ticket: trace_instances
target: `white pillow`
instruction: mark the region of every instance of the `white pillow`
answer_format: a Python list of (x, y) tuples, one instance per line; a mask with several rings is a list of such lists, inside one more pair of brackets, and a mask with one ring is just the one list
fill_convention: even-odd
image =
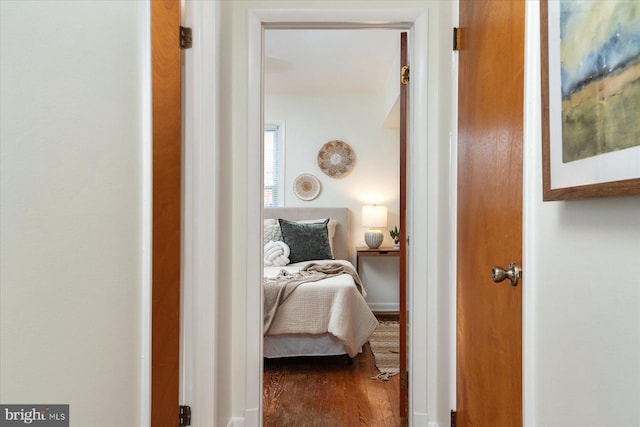
[(264, 266), (283, 266), (289, 264), (290, 247), (282, 241), (271, 241), (264, 245)]
[(274, 242), (282, 240), (282, 236), (279, 224), (273, 224), (269, 225), (264, 225), (264, 236), (263, 245), (265, 245), (270, 241), (274, 241)]
[(264, 225), (265, 227), (269, 225), (271, 225), (278, 224), (277, 220), (272, 218), (270, 219), (264, 219)]

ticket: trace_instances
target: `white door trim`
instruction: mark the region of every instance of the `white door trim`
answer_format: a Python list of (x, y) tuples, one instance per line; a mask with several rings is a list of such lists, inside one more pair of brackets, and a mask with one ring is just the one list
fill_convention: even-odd
[(534, 427), (536, 423), (533, 400), (535, 372), (534, 367), (535, 345), (535, 303), (534, 292), (537, 275), (533, 268), (536, 261), (534, 257), (536, 240), (536, 202), (541, 193), (541, 181), (537, 172), (540, 168), (541, 162), (541, 98), (540, 51), (540, 16), (539, 1), (526, 2), (525, 17), (524, 102), (523, 173), (523, 268), (526, 272), (522, 293), (522, 373), (523, 427)]
[[(426, 191), (437, 186), (437, 156), (432, 155), (437, 137), (437, 124), (434, 112), (437, 99), (429, 100), (427, 96), (429, 87), (428, 50), (428, 9), (331, 9), (254, 9), (249, 11), (248, 130), (248, 146), (247, 255), (248, 260), (257, 260), (262, 258), (262, 238), (255, 238), (262, 233), (262, 196), (261, 157), (254, 154), (262, 151), (262, 62), (263, 26), (276, 23), (289, 24), (303, 23), (345, 25), (374, 22), (401, 25), (410, 31), (410, 58), (412, 81), (410, 94), (409, 159), (409, 188), (408, 233), (411, 237), (407, 282), (410, 333), (409, 331), (409, 423), (414, 426), (428, 426), (428, 405), (435, 403), (435, 371), (428, 375), (428, 367), (435, 367), (435, 356), (432, 360), (427, 350), (435, 340), (437, 325), (427, 323), (428, 314), (435, 302), (428, 303), (427, 294), (437, 288), (437, 255), (435, 238), (427, 238), (432, 232), (435, 237), (438, 228), (437, 205), (437, 192)], [(260, 426), (262, 421), (262, 300), (254, 295), (261, 295), (262, 270), (259, 264), (251, 262), (247, 263), (247, 313), (245, 426)]]
[(151, 8), (150, 0), (145, 2), (144, 22), (141, 31), (147, 36), (143, 38), (143, 49), (144, 55), (141, 86), (142, 90), (142, 103), (141, 126), (142, 133), (141, 162), (141, 243), (141, 265), (140, 276), (141, 282), (140, 307), (141, 311), (140, 326), (140, 426), (145, 427), (150, 426), (151, 420), (151, 386), (152, 350), (151, 339), (152, 317), (152, 245), (153, 211), (152, 207), (153, 181), (152, 169), (153, 159), (153, 144), (152, 81), (152, 53), (151, 30)]
[(183, 192), (183, 234), (181, 316), (180, 386), (179, 402), (192, 407), (192, 425), (203, 426), (213, 426), (219, 424), (217, 403), (218, 363), (216, 339), (218, 324), (216, 320), (218, 302), (217, 289), (217, 273), (219, 266), (212, 261), (218, 258), (219, 244), (215, 231), (220, 218), (219, 195), (224, 189), (217, 176), (219, 157), (219, 107), (220, 89), (218, 79), (220, 62), (220, 2), (198, 1), (186, 1), (184, 5), (184, 24), (193, 28), (193, 49), (184, 51), (183, 82)]

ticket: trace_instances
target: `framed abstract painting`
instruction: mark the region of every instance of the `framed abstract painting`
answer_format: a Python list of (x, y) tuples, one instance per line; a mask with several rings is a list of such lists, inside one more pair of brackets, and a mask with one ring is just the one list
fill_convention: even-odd
[(617, 196), (640, 195), (640, 1), (630, 0), (540, 0), (541, 11), (542, 124), (543, 166), (543, 201)]

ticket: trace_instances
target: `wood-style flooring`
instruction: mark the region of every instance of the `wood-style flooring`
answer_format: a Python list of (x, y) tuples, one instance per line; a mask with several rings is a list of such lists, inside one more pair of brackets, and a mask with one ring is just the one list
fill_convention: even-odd
[(388, 381), (377, 381), (370, 378), (378, 373), (373, 356), (367, 343), (360, 354), (348, 365), (346, 356), (307, 358), (265, 359), (264, 369), (263, 408), (263, 426), (268, 427), (354, 427), (358, 426), (381, 427), (396, 427), (401, 425), (399, 410), (399, 375), (394, 376)]

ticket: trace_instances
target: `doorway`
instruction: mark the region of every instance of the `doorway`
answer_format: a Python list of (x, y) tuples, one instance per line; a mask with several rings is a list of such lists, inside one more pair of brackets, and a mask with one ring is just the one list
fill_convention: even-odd
[[(407, 212), (408, 232), (412, 240), (411, 254), (408, 261), (407, 285), (410, 302), (416, 302), (419, 308), (409, 307), (409, 390), (410, 423), (422, 424), (428, 419), (427, 378), (427, 367), (423, 362), (413, 366), (414, 357), (424, 357), (427, 346), (427, 298), (428, 286), (413, 286), (415, 277), (435, 283), (435, 268), (428, 272), (429, 267), (437, 265), (437, 254), (428, 252), (428, 229), (437, 230), (437, 218), (427, 215), (428, 201), (436, 202), (434, 194), (427, 191), (416, 191), (411, 182), (426, 182), (430, 164), (436, 163), (438, 158), (428, 161), (429, 141), (434, 139), (435, 126), (428, 126), (427, 71), (427, 16), (414, 10), (363, 10), (363, 16), (357, 19), (352, 11), (336, 9), (319, 10), (251, 10), (249, 16), (249, 60), (248, 153), (260, 152), (263, 117), (262, 104), (262, 58), (265, 26), (305, 24), (311, 26), (353, 26), (355, 22), (383, 22), (387, 25), (394, 22), (397, 27), (409, 30), (411, 34), (410, 53), (413, 72), (417, 76), (423, 76), (411, 88), (410, 140), (423, 142), (409, 147), (409, 186), (412, 190), (408, 196), (412, 201), (412, 208)], [(245, 421), (246, 425), (261, 425), (262, 385), (262, 299), (247, 297), (247, 329), (246, 402)], [(247, 205), (247, 259), (262, 259), (262, 242), (254, 237), (261, 235), (262, 222), (260, 215), (263, 202), (260, 156), (248, 154), (247, 167), (248, 196)], [(261, 282), (262, 272), (259, 266), (248, 265), (247, 277), (248, 289), (255, 289)], [(428, 218), (427, 221), (414, 221), (413, 218)], [(246, 293), (252, 295), (260, 294), (260, 290)]]
[[(265, 131), (263, 147), (265, 198), (265, 207), (307, 208), (324, 207), (346, 208), (350, 211), (349, 222), (340, 220), (342, 230), (349, 231), (348, 256), (343, 258), (356, 265), (355, 247), (364, 246), (360, 213), (362, 206), (377, 202), (388, 210), (388, 218), (382, 229), (387, 241), (382, 246), (391, 246), (387, 229), (396, 226), (404, 227), (401, 206), (405, 197), (401, 182), (402, 160), (400, 106), (401, 30), (396, 28), (273, 28), (265, 25), (263, 64), (263, 111)], [(406, 415), (406, 388), (401, 388), (403, 374), (388, 381), (371, 381), (377, 372), (366, 344), (350, 365), (330, 357), (265, 360), (263, 418), (265, 425), (303, 425), (313, 420), (350, 425), (358, 415), (350, 409), (339, 410), (346, 401), (357, 401), (363, 421), (399, 426)], [(384, 310), (385, 319), (393, 318), (386, 310), (393, 310), (401, 325), (400, 341), (404, 343), (405, 305), (398, 295), (404, 295), (405, 254), (400, 256), (367, 263), (368, 268), (360, 272), (367, 294), (366, 301), (374, 312)], [(354, 147), (356, 158), (354, 170), (345, 177), (336, 178), (317, 169), (316, 154), (323, 143), (334, 138), (343, 139)], [(297, 197), (291, 185), (300, 173), (311, 174), (320, 182), (321, 190), (311, 199)], [(406, 346), (401, 346), (400, 370), (406, 373)], [(267, 344), (265, 354), (273, 351)]]

